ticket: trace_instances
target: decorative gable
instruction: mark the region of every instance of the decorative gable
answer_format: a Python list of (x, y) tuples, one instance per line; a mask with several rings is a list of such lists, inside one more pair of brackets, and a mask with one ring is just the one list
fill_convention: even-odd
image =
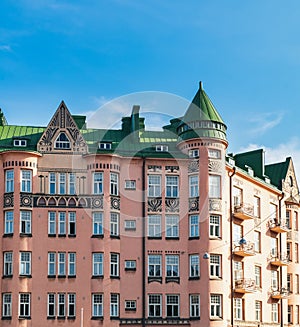
[(283, 189), (286, 193), (290, 195), (290, 199), (295, 199), (295, 201), (297, 197), (297, 204), (299, 201), (299, 190), (297, 181), (296, 177), (293, 163), (291, 158), (287, 158), (287, 159), (289, 162), (287, 171), (283, 181)]
[(39, 141), (37, 146), (37, 150), (41, 152), (74, 153), (87, 153), (87, 145), (85, 141), (67, 107), (63, 101), (62, 101), (43, 134)]

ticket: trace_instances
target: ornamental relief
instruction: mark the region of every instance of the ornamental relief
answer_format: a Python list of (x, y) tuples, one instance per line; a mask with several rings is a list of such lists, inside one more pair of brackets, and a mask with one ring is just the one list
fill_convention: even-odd
[(13, 207), (14, 205), (14, 193), (8, 193), (4, 194), (4, 206), (5, 208), (9, 207)]
[(189, 211), (199, 211), (199, 198), (197, 197), (195, 198), (190, 198), (189, 201)]
[(165, 208), (166, 212), (179, 212), (179, 199), (177, 198), (166, 198), (165, 201)]
[(222, 211), (222, 200), (220, 199), (209, 199), (209, 211)]
[(222, 171), (222, 163), (218, 160), (219, 161), (215, 160), (211, 160), (210, 158), (208, 165), (208, 168), (210, 172), (216, 172), (221, 173)]
[(162, 199), (160, 198), (148, 198), (148, 213), (149, 211), (154, 212), (161, 212), (162, 210)]
[(189, 161), (188, 169), (188, 173), (192, 173), (200, 171), (199, 170), (199, 160), (194, 160), (190, 162)]

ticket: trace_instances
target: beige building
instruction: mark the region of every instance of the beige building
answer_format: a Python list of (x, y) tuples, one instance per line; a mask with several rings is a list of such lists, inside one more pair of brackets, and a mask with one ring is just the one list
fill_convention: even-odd
[(211, 327), (244, 326), (299, 326), (299, 275), (298, 224), (299, 192), (291, 157), (284, 162), (265, 166), (263, 150), (227, 155), (226, 126), (200, 84), (199, 89), (183, 116), (172, 120), (162, 131), (147, 131), (138, 106), (134, 106), (130, 117), (123, 117), (121, 129), (92, 129), (87, 126), (85, 116), (72, 116), (63, 101), (46, 127), (19, 126), (9, 125), (1, 112), (0, 141), (1, 178), (2, 221), (0, 225), (2, 265), (1, 294), (1, 326), (117, 326), (121, 325), (142, 326), (177, 325)]

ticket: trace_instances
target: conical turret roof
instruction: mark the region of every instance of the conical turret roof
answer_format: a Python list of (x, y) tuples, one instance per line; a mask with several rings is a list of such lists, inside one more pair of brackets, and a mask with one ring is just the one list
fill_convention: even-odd
[(208, 96), (203, 89), (202, 81), (199, 84), (199, 88), (181, 121), (178, 128), (178, 133), (181, 139), (185, 140), (193, 138), (202, 138), (204, 137), (221, 139), (226, 141), (226, 126), (217, 110)]

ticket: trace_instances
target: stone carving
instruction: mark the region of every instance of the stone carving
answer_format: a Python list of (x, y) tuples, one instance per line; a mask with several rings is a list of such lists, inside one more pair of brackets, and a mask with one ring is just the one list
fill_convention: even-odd
[(12, 193), (7, 193), (5, 194), (4, 195), (4, 207), (13, 207), (14, 205), (14, 194)]
[(177, 198), (166, 198), (165, 201), (165, 208), (166, 212), (179, 212), (179, 199)]
[(148, 198), (148, 211), (155, 212), (161, 212), (162, 210), (162, 199), (160, 198)]

